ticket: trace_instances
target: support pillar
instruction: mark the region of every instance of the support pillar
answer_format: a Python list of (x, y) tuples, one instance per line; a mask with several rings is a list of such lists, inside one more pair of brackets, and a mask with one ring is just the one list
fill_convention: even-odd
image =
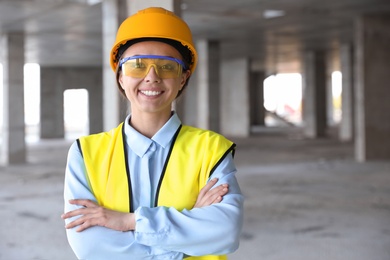
[(110, 66), (110, 55), (111, 49), (116, 38), (116, 32), (120, 24), (127, 16), (127, 10), (126, 1), (112, 0), (107, 0), (102, 2), (102, 37), (103, 59), (103, 126), (103, 130), (107, 131), (117, 126), (125, 117), (128, 112), (128, 102), (124, 97), (123, 99), (116, 85), (116, 77), (115, 73)]
[(1, 36), (0, 48), (1, 58), (1, 62), (3, 65), (3, 124), (1, 152), (6, 165), (17, 164), (26, 162), (25, 125), (24, 112), (24, 77), (23, 73), (24, 65), (24, 46), (25, 38), (23, 33), (13, 33)]
[(334, 69), (332, 65), (332, 55), (326, 53), (325, 58), (325, 65), (326, 73), (325, 77), (326, 83), (325, 81), (326, 87), (326, 118), (327, 116), (326, 122), (326, 126), (334, 126), (336, 123), (334, 119), (334, 114), (335, 108), (334, 110), (333, 89), (332, 74), (334, 70)]
[(63, 71), (61, 68), (51, 68), (41, 67), (41, 74), (40, 111), (40, 138), (43, 139), (60, 138), (64, 138), (65, 133), (64, 130), (64, 100), (63, 96), (64, 88), (64, 84), (62, 75)]
[(265, 71), (251, 71), (250, 74), (249, 92), (250, 106), (250, 125), (253, 126), (257, 125), (264, 126), (265, 124), (265, 119), (266, 111), (264, 105), (264, 89)]
[(176, 101), (176, 110), (182, 122), (187, 125), (198, 126), (199, 119), (198, 121), (198, 98), (198, 86), (199, 88), (198, 79), (198, 70), (196, 69), (193, 75), (192, 74), (188, 85), (184, 91), (181, 95)]
[(339, 136), (340, 140), (345, 141), (351, 141), (354, 136), (354, 93), (353, 70), (354, 63), (353, 60), (353, 48), (351, 44), (344, 44), (340, 50), (340, 56), (342, 79), (342, 96), (341, 107), (342, 115), (340, 123), (339, 132)]
[(380, 160), (390, 160), (390, 118), (388, 112), (390, 108), (389, 70), (390, 66), (390, 33), (388, 28), (390, 27), (390, 13), (385, 14), (380, 14), (365, 15), (358, 18), (356, 25), (356, 37), (355, 41), (356, 51), (356, 100), (355, 104), (356, 120), (355, 154), (357, 161)]
[(306, 137), (313, 138), (322, 137), (326, 135), (327, 118), (326, 114), (327, 110), (327, 100), (326, 96), (327, 92), (326, 61), (325, 52), (321, 51), (306, 51), (304, 59), (303, 88), (303, 111), (304, 133)]
[(248, 59), (244, 58), (239, 59), (222, 61), (221, 68), (221, 133), (227, 136), (236, 137), (248, 137), (250, 133), (249, 98), (249, 77), (250, 65)]
[(98, 133), (103, 131), (103, 109), (102, 105), (103, 101), (103, 88), (101, 68), (91, 68), (89, 73), (94, 75), (90, 77), (91, 82), (86, 85), (89, 95), (88, 94), (89, 100), (89, 133), (91, 134)]
[(198, 126), (201, 128), (208, 129), (219, 132), (220, 126), (220, 59), (219, 55), (220, 51), (220, 45), (218, 41), (201, 40), (197, 42), (197, 48), (199, 60), (199, 65), (197, 70), (198, 94)]

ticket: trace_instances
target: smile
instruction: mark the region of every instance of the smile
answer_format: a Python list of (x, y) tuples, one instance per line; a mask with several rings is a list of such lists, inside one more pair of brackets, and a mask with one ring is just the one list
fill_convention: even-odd
[(162, 91), (154, 91), (149, 90), (145, 91), (140, 91), (141, 93), (147, 96), (156, 96), (162, 93)]

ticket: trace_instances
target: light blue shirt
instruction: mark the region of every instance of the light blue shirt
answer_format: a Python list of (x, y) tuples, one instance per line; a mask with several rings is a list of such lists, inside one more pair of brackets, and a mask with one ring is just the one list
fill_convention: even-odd
[[(179, 211), (174, 208), (162, 207), (153, 207), (159, 178), (174, 135), (182, 122), (174, 112), (170, 119), (151, 139), (142, 135), (128, 124), (130, 115), (126, 118), (125, 131), (133, 196), (132, 201), (135, 211), (136, 231), (121, 232), (98, 226), (92, 227), (82, 232), (76, 232), (75, 228), (67, 230), (68, 240), (73, 250), (79, 259), (97, 260), (118, 259), (182, 259), (187, 255), (218, 255), (231, 253), (237, 249), (239, 244), (239, 237), (242, 226), (243, 203), (244, 199), (235, 176), (236, 170), (231, 153), (218, 166), (210, 178), (219, 178), (217, 185), (229, 183), (229, 192), (223, 198), (222, 202), (205, 207)], [(69, 199), (88, 199), (96, 201), (86, 178), (86, 171), (80, 150), (76, 142), (70, 147), (66, 169), (64, 190), (65, 212), (73, 210), (79, 207), (68, 203)], [(77, 217), (66, 221), (67, 224)]]

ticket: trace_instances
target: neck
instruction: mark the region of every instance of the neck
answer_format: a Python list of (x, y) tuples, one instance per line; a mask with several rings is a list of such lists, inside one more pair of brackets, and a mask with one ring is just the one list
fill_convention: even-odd
[(155, 113), (157, 114), (150, 113), (136, 114), (138, 113), (133, 114), (132, 112), (131, 118), (129, 124), (135, 129), (143, 135), (149, 138), (153, 137), (165, 124), (169, 119), (171, 117), (171, 113), (167, 114), (163, 116), (161, 114)]

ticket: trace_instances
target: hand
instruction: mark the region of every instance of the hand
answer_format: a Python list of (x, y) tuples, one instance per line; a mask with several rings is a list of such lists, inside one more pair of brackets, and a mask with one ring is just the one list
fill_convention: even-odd
[(211, 180), (201, 189), (196, 202), (194, 208), (198, 208), (211, 205), (222, 201), (222, 197), (227, 194), (228, 190), (228, 184), (223, 184), (213, 189), (210, 189), (217, 183), (218, 179), (216, 178), (215, 178)]
[(84, 208), (77, 209), (66, 213), (61, 216), (61, 218), (66, 219), (76, 216), (82, 215), (79, 218), (67, 224), (65, 228), (69, 229), (78, 226), (76, 231), (80, 232), (90, 227), (97, 226), (102, 226), (111, 229), (119, 231), (127, 231), (135, 229), (135, 217), (133, 213), (124, 213), (116, 211), (111, 210), (100, 206), (94, 202), (90, 200), (81, 199), (69, 200), (69, 204), (84, 206)]

